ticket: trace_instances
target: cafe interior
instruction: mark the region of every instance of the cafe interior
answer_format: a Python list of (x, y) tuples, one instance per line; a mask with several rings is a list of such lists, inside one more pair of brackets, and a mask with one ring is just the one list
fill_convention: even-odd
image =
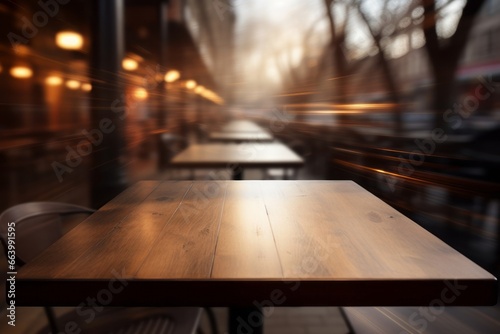
[(288, 0), (88, 0), (1, 1), (0, 7), (0, 204), (1, 270), (0, 333), (267, 333), (272, 334), (377, 333), (500, 333), (500, 309), (497, 303), (500, 265), (500, 2), (494, 0)]

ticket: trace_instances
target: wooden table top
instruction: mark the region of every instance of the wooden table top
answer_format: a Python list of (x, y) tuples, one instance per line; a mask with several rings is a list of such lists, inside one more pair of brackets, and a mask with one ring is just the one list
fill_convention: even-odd
[(259, 132), (257, 133), (265, 132), (265, 130), (261, 127), (253, 122), (245, 120), (236, 120), (228, 123), (221, 128), (220, 132), (241, 132), (239, 133), (248, 132)]
[(213, 132), (209, 134), (209, 140), (219, 142), (272, 142), (274, 139), (272, 135), (266, 132)]
[(293, 168), (302, 166), (304, 162), (302, 158), (291, 150), (286, 146), (280, 143), (242, 143), (238, 144), (218, 143), (211, 143), (207, 144), (197, 144), (191, 145), (172, 159), (170, 163), (172, 166), (192, 168), (229, 168), (233, 163), (244, 168), (248, 167), (263, 168), (279, 167), (284, 168), (288, 167)]
[(277, 306), (312, 305), (380, 305), (426, 305), (435, 300), (445, 299), (446, 305), (489, 305), (495, 303), (497, 282), (493, 276), (376, 197), (351, 181), (142, 181), (130, 187), (64, 236), (38, 257), (19, 271), (16, 283), (16, 305), (75, 305), (118, 284), (117, 277), (124, 280), (122, 291), (113, 295), (109, 305), (244, 306), (271, 300)]

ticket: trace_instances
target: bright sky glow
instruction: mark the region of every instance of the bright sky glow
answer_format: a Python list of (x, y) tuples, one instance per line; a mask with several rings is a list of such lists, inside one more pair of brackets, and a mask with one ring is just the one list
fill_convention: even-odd
[[(461, 16), (461, 11), (465, 4), (465, 0), (456, 0), (445, 6), (442, 11), (442, 12), (438, 21), (437, 27), (438, 35), (442, 37), (447, 38), (451, 36), (455, 31), (459, 20)], [(438, 4), (445, 2), (441, 0), (442, 1), (438, 1)]]
[[(290, 70), (299, 65), (305, 55), (314, 51), (311, 47), (311, 43), (322, 44), (321, 40), (326, 40), (327, 31), (328, 27), (324, 21), (324, 9), (323, 0), (306, 1), (290, 0), (275, 1), (263, 0), (251, 0), (253, 1), (238, 2), (235, 7), (237, 16), (236, 33), (237, 37), (236, 42), (236, 65), (245, 81), (245, 89), (268, 91), (269, 87), (279, 89), (284, 83)], [(268, 87), (263, 87), (263, 82), (268, 83)]]
[[(236, 48), (235, 57), (240, 79), (244, 83), (239, 87), (250, 96), (260, 92), (268, 94), (273, 91), (278, 91), (285, 87), (290, 78), (289, 74), (290, 70), (302, 64), (304, 57), (309, 57), (310, 61), (304, 63), (313, 63), (317, 60), (329, 38), (330, 33), (323, 0), (304, 1), (300, 0), (254, 0), (250, 1), (235, 1), (236, 18)], [(383, 0), (365, 0), (362, 7), (372, 21), (376, 31), (383, 29), (384, 34), (389, 34), (393, 31), (406, 30), (383, 40), (386, 55), (392, 58), (397, 58), (406, 54), (410, 49), (422, 47), (425, 43), (419, 20), (423, 12), (419, 6), (412, 13), (412, 19), (403, 15), (399, 21), (391, 23), (392, 15), (402, 8), (408, 9), (410, 2), (405, 0), (389, 0), (387, 9), (383, 8)], [(376, 50), (369, 30), (356, 10), (349, 10), (346, 43), (348, 56), (356, 59), (376, 54)], [(439, 36), (446, 38), (454, 33), (465, 0), (456, 0), (444, 7), (437, 28)], [(336, 22), (343, 22), (346, 12), (344, 6), (334, 6)], [(449, 0), (437, 0), (437, 8)], [(414, 24), (416, 29), (409, 29)]]

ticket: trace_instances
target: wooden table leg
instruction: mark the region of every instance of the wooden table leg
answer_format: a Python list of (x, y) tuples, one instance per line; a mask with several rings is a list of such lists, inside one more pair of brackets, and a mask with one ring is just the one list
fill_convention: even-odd
[(258, 307), (246, 307), (248, 308), (231, 307), (229, 310), (229, 334), (263, 334), (263, 326), (264, 320), (263, 316), (262, 309)]

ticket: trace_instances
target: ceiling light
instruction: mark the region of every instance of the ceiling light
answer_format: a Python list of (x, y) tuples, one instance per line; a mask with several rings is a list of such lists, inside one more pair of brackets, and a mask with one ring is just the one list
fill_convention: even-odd
[(131, 58), (124, 58), (122, 62), (122, 66), (125, 70), (129, 71), (133, 71), (137, 69), (138, 67), (138, 62), (135, 60)]
[(165, 81), (169, 83), (171, 83), (175, 81), (180, 78), (180, 75), (179, 71), (175, 70), (171, 70), (167, 72), (164, 78)]
[(56, 44), (61, 48), (71, 50), (77, 50), (82, 48), (83, 44), (83, 39), (82, 35), (76, 32), (70, 31), (63, 31), (56, 34)]
[(82, 90), (86, 92), (90, 92), (92, 89), (92, 85), (89, 83), (83, 83), (81, 87)]
[(63, 80), (61, 77), (57, 76), (53, 75), (55, 76), (49, 76), (45, 79), (45, 83), (50, 86), (59, 86), (62, 84)]
[(134, 97), (138, 100), (144, 100), (148, 97), (148, 93), (146, 89), (142, 88), (137, 88), (134, 92)]
[(10, 73), (13, 77), (21, 79), (29, 78), (32, 77), (33, 73), (33, 72), (31, 69), (31, 68), (24, 66), (15, 66), (10, 69)]
[(206, 90), (205, 89), (204, 87), (200, 85), (201, 86), (197, 86), (194, 91), (196, 92), (194, 93), (200, 94), (204, 94), (202, 93)]
[(195, 88), (197, 84), (196, 85), (196, 81), (192, 80), (188, 80), (185, 85), (186, 87), (186, 88), (190, 89), (194, 89)]
[(66, 83), (66, 87), (72, 90), (76, 90), (80, 88), (81, 84), (79, 81), (73, 80), (68, 80)]

